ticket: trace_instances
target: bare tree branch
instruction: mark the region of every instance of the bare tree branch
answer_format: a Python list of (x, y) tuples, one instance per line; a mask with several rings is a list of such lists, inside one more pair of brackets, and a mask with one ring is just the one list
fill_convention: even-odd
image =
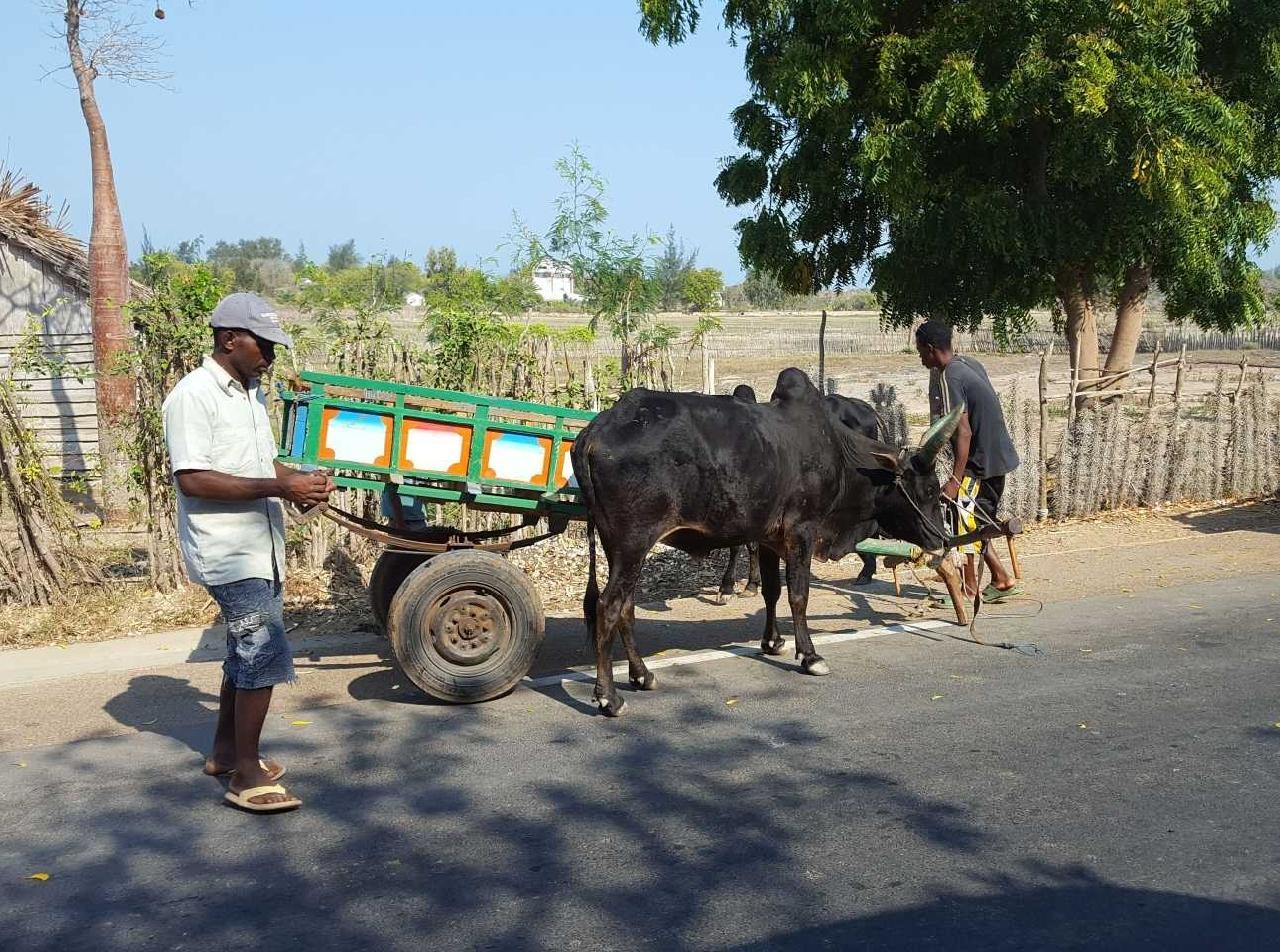
[[(142, 11), (150, 5), (139, 0), (44, 0), (44, 8), (55, 18), (54, 35), (64, 42), (73, 21), (84, 62), (93, 78), (104, 77), (129, 85), (150, 84), (165, 86), (173, 75), (159, 67), (164, 51), (164, 40), (151, 30)], [(45, 73), (45, 77), (57, 71), (59, 67)]]

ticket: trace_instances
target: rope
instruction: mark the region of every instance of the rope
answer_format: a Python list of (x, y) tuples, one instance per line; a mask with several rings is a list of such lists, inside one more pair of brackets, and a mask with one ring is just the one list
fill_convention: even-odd
[[(969, 638), (944, 630), (939, 633), (951, 639), (981, 646), (1014, 651), (1027, 656), (1040, 656), (1045, 653), (1033, 642), (987, 642), (982, 640), (977, 631), (978, 616), (983, 602), (981, 598), (982, 584), (985, 562), (980, 559), (976, 575), (976, 587), (969, 626)], [(908, 563), (913, 576), (927, 594), (913, 607), (907, 610), (908, 617), (923, 617), (934, 609), (936, 601), (940, 599), (929, 582), (921, 577), (914, 563)], [(993, 616), (998, 619), (1034, 618), (1043, 611), (1044, 605), (1042, 601), (1024, 596), (1012, 596), (1012, 598), (1035, 602), (1038, 607), (1032, 612), (1000, 613)], [(996, 525), (983, 515), (990, 525)]]

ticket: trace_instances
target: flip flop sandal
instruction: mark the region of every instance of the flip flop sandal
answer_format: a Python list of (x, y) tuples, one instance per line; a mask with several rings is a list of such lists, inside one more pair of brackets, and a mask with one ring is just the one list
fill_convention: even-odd
[[(272, 784), (249, 788), (238, 793), (228, 790), (224, 797), (226, 801), (239, 808), (253, 813), (272, 813), (288, 811), (302, 806), (302, 801), (289, 793), (283, 785)], [(269, 794), (283, 795), (286, 799), (267, 803), (254, 803), (252, 799)]]
[[(953, 603), (949, 594), (943, 593), (930, 595), (930, 599), (934, 606), (942, 608), (949, 608), (953, 607)], [(965, 607), (971, 607), (973, 602), (973, 597), (966, 594), (962, 600)]]
[(1009, 597), (1022, 594), (1021, 586), (1016, 584), (1006, 590), (1001, 590), (990, 584), (984, 590), (982, 594), (983, 601), (987, 603), (997, 603)]
[[(278, 764), (276, 772), (271, 772), (268, 767), (268, 761), (260, 758), (259, 763), (263, 770), (268, 773), (269, 782), (274, 784), (280, 780), (285, 774), (288, 769), (284, 766)], [(206, 775), (221, 778), (229, 777), (236, 772), (234, 768), (210, 773), (206, 771)]]

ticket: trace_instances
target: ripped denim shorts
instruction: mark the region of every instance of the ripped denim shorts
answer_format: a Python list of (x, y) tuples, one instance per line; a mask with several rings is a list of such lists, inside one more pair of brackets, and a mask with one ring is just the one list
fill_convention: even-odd
[(296, 680), (291, 649), (285, 636), (282, 589), (270, 580), (251, 578), (220, 585), (208, 586), (208, 591), (220, 607), (227, 630), (227, 654), (223, 667), (225, 677), (238, 690), (254, 690)]

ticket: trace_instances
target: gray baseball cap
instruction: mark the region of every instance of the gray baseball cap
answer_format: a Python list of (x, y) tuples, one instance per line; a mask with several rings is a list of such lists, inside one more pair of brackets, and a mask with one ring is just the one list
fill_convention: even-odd
[(236, 292), (221, 298), (210, 316), (210, 326), (214, 328), (241, 329), (249, 331), (260, 338), (292, 349), (293, 342), (289, 334), (284, 331), (274, 307), (260, 296), (247, 292)]

